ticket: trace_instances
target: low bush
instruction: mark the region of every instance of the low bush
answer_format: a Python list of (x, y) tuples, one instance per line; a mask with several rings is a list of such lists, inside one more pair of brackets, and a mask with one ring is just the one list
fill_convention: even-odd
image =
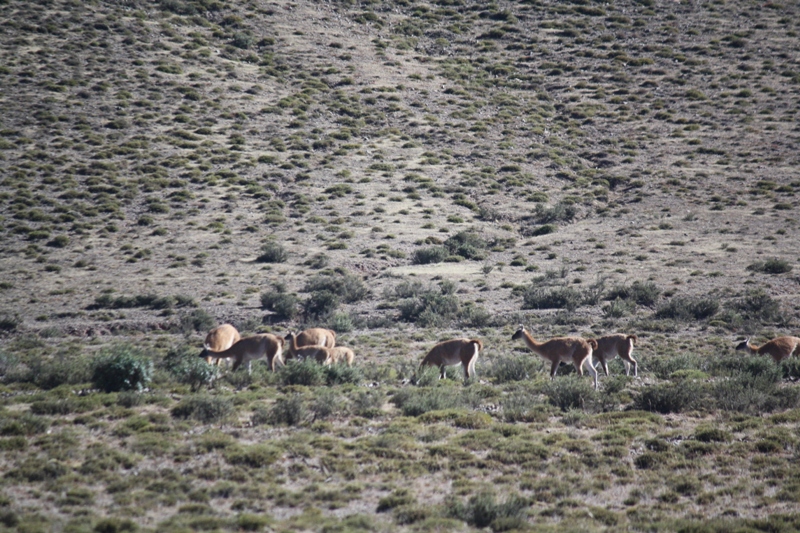
[(486, 373), (488, 377), (493, 378), (494, 382), (499, 384), (526, 380), (537, 371), (540, 362), (535, 358), (530, 356), (520, 355), (512, 356), (500, 356), (492, 360), (492, 364), (488, 366)]
[(458, 317), (460, 309), (460, 302), (457, 296), (451, 293), (452, 289), (449, 285), (445, 284), (437, 288), (415, 289), (412, 296), (401, 300), (397, 306), (400, 313), (400, 319), (407, 322), (413, 322), (422, 327), (443, 327)]
[(182, 314), (179, 320), (179, 330), (185, 335), (189, 335), (195, 332), (205, 332), (216, 326), (216, 320), (203, 309), (195, 309), (190, 312)]
[(769, 258), (764, 261), (757, 261), (747, 266), (747, 270), (755, 272), (770, 274), (780, 274), (790, 272), (793, 268), (787, 261), (777, 258)]
[(258, 263), (284, 263), (288, 258), (288, 254), (283, 246), (279, 243), (272, 241), (262, 245), (259, 256), (254, 260)]
[(313, 414), (313, 420), (322, 420), (341, 413), (345, 411), (347, 406), (346, 401), (335, 389), (322, 389), (315, 392), (313, 399), (308, 407)]
[(382, 408), (386, 398), (384, 393), (379, 390), (369, 390), (360, 392), (353, 398), (352, 405), (352, 411), (354, 415), (366, 418), (374, 418), (382, 414)]
[(307, 417), (307, 410), (304, 403), (302, 395), (296, 393), (289, 396), (280, 397), (272, 407), (270, 411), (269, 422), (274, 425), (280, 425), (295, 426), (301, 424)]
[(119, 345), (107, 349), (95, 358), (92, 364), (93, 368), (92, 379), (94, 386), (106, 392), (114, 392), (130, 390), (143, 391), (149, 386), (152, 377), (153, 367), (152, 361), (135, 348), (127, 345)]
[(331, 317), (338, 308), (340, 304), (340, 298), (336, 293), (326, 290), (322, 290), (314, 293), (302, 303), (303, 313), (304, 317), (308, 320), (319, 321), (323, 321)]
[(584, 409), (589, 408), (593, 405), (597, 398), (597, 392), (593, 387), (593, 381), (585, 375), (581, 376), (576, 373), (570, 375), (558, 377), (545, 385), (543, 391), (551, 404), (565, 412), (571, 409)]
[(261, 305), (262, 309), (271, 311), (275, 314), (275, 318), (279, 320), (290, 320), (296, 317), (299, 311), (299, 299), (295, 294), (286, 292), (284, 284), (276, 283), (273, 289), (262, 293), (260, 297)]
[(542, 204), (537, 204), (534, 216), (535, 221), (540, 224), (545, 224), (557, 222), (571, 222), (578, 215), (578, 208), (574, 204), (562, 202), (558, 202), (551, 207), (547, 207)]
[(227, 449), (224, 454), (226, 461), (232, 465), (239, 465), (250, 468), (263, 468), (271, 465), (277, 461), (281, 456), (281, 451), (275, 447), (265, 444), (255, 444), (250, 446), (232, 446)]
[(332, 385), (351, 384), (358, 385), (363, 379), (363, 375), (358, 367), (353, 367), (342, 364), (333, 364), (324, 367), (325, 381), (328, 386)]
[(128, 519), (123, 519), (112, 517), (102, 519), (96, 523), (93, 531), (96, 533), (135, 533), (140, 528), (136, 523)]
[(526, 513), (529, 503), (525, 498), (517, 495), (510, 496), (502, 503), (498, 502), (493, 492), (486, 491), (473, 495), (465, 504), (458, 500), (450, 499), (447, 506), (451, 515), (479, 529), (490, 528), (494, 531), (506, 531), (526, 528)]
[(551, 288), (532, 285), (523, 292), (523, 309), (565, 309), (568, 311), (573, 311), (579, 307), (583, 301), (583, 296), (580, 291), (568, 286)]
[(769, 357), (764, 357), (741, 355), (739, 351), (736, 355), (732, 355), (711, 360), (709, 366), (709, 370), (716, 375), (730, 376), (735, 377), (740, 375), (755, 378), (762, 378), (767, 383), (776, 383), (780, 382), (783, 376), (783, 369)]
[(353, 317), (348, 313), (334, 313), (329, 319), (326, 325), (328, 328), (340, 333), (346, 333), (352, 330), (355, 326)]
[(235, 412), (233, 404), (229, 399), (216, 396), (200, 395), (194, 395), (185, 398), (177, 405), (171, 409), (171, 415), (177, 418), (188, 419), (190, 418), (206, 424), (215, 423), (221, 423), (232, 417)]
[(321, 273), (316, 275), (307, 282), (303, 289), (303, 292), (315, 293), (324, 292), (328, 292), (337, 296), (339, 300), (345, 303), (354, 303), (365, 299), (370, 295), (370, 291), (359, 276), (348, 273), (342, 269), (337, 269), (332, 273)]
[(605, 300), (612, 301), (619, 299), (621, 300), (634, 302), (639, 305), (648, 306), (654, 306), (662, 292), (655, 283), (635, 281), (630, 285), (618, 285), (609, 290), (604, 297)]
[(703, 320), (711, 317), (717, 313), (719, 309), (719, 303), (716, 299), (706, 298), (699, 298), (677, 297), (659, 307), (654, 316), (660, 319), (670, 319), (682, 321)]
[(647, 370), (655, 374), (660, 379), (670, 379), (673, 373), (684, 370), (700, 370), (702, 364), (706, 364), (707, 360), (693, 354), (686, 354), (682, 353), (674, 356), (655, 357), (648, 359)]
[(471, 231), (462, 231), (444, 241), (444, 246), (451, 255), (459, 256), (469, 260), (483, 260), (486, 256), (486, 250), (488, 247), (488, 242), (475, 232)]
[(50, 359), (35, 359), (29, 363), (29, 372), (25, 375), (16, 376), (33, 383), (45, 390), (49, 390), (65, 384), (75, 385), (92, 381), (92, 372), (91, 362), (88, 358), (80, 357), (57, 357)]
[(503, 397), (502, 401), (503, 415), (503, 419), (507, 422), (542, 422), (546, 421), (549, 415), (550, 408), (540, 402), (535, 395), (525, 392), (516, 392)]
[(734, 309), (742, 314), (744, 318), (766, 322), (776, 322), (782, 320), (782, 314), (780, 302), (771, 297), (767, 292), (762, 289), (756, 289), (747, 292), (745, 296), (739, 300), (735, 301), (732, 305)]
[(7, 332), (11, 332), (15, 331), (22, 322), (18, 315), (13, 316), (6, 314), (0, 314), (0, 331)]
[(317, 386), (324, 384), (326, 381), (326, 368), (315, 361), (311, 360), (290, 360), (279, 372), (281, 382), (285, 385), (294, 385)]
[(431, 411), (436, 411), (455, 408), (463, 405), (462, 398), (457, 390), (441, 387), (433, 387), (431, 388), (412, 388), (402, 389), (392, 396), (390, 401), (401, 410), (404, 416), (418, 416)]
[(643, 387), (634, 399), (634, 408), (663, 414), (678, 413), (697, 408), (705, 404), (706, 392), (702, 384), (691, 380), (685, 380), (679, 383), (650, 385)]
[(411, 260), (412, 264), (429, 264), (443, 262), (449, 255), (447, 248), (440, 246), (431, 247), (417, 250), (413, 253)]
[(193, 392), (204, 386), (209, 386), (213, 384), (213, 381), (219, 377), (219, 370), (217, 366), (206, 363), (205, 359), (199, 357), (199, 351), (188, 345), (182, 345), (171, 348), (158, 367), (165, 369), (177, 382), (190, 385)]

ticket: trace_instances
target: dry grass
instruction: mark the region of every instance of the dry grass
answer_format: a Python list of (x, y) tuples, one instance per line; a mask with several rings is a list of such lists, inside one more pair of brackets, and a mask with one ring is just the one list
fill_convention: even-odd
[[(734, 340), (750, 334), (760, 341), (796, 329), (797, 164), (798, 44), (797, 5), (786, 3), (621, 1), (606, 4), (550, 1), (333, 3), (188, 0), (101, 2), (9, 0), (0, 4), (0, 386), (4, 399), (0, 411), (0, 529), (123, 531), (127, 529), (280, 530), (646, 529), (672, 530), (702, 522), (710, 529), (797, 529), (795, 364), (766, 368), (729, 357)], [(310, 325), (331, 326), (356, 353), (356, 370), (329, 374), (303, 368), (215, 376), (191, 361), (208, 327), (230, 321), (242, 331), (284, 333)], [(639, 335), (640, 380), (622, 380), (619, 360), (596, 395), (569, 375), (545, 384), (545, 372), (508, 339), (521, 321), (539, 337), (623, 331)], [(463, 387), (458, 377), (435, 386), (413, 368), (437, 340), (464, 334), (485, 340), (477, 381)], [(148, 393), (93, 391), (91, 362), (121, 346), (156, 363)]]

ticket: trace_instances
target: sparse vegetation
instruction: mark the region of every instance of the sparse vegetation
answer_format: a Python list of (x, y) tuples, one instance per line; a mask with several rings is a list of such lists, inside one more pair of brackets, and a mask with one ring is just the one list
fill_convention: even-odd
[[(800, 362), (733, 352), (734, 340), (796, 334), (799, 319), (793, 242), (797, 242), (798, 152), (798, 4), (791, 2), (604, 2), (543, 0), (515, 2), (223, 2), (212, 0), (101, 2), (3, 0), (0, 4), (0, 272), (0, 462), (0, 531), (131, 531), (800, 531), (797, 453), (800, 431)], [(227, 321), (245, 335), (327, 326), (357, 355), (353, 366), (292, 360), (274, 372), (257, 362), (250, 373), (210, 365), (198, 357), (205, 332)], [(566, 335), (597, 337), (612, 331), (637, 333), (638, 378), (625, 376), (623, 362), (613, 360), (597, 391), (568, 364), (550, 381), (548, 365), (509, 338), (521, 321), (543, 338)], [(418, 368), (420, 359), (438, 340), (479, 337), (484, 344), (473, 378), (464, 382), (459, 368)]]

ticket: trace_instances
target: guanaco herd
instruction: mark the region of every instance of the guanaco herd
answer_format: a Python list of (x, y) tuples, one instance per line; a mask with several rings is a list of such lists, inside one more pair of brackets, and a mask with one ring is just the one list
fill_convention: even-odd
[[(314, 360), (323, 365), (342, 363), (352, 366), (354, 355), (353, 349), (336, 345), (336, 335), (334, 331), (322, 328), (307, 329), (298, 334), (290, 332), (283, 338), (272, 334), (259, 334), (242, 338), (234, 326), (224, 324), (211, 330), (206, 337), (200, 357), (205, 358), (207, 363), (220, 365), (222, 361), (233, 361), (232, 372), (246, 362), (249, 374), (253, 360), (265, 359), (274, 373), (278, 364), (285, 365), (286, 361), (294, 358)], [(583, 366), (587, 366), (594, 382), (594, 388), (598, 389), (598, 373), (592, 358), (597, 358), (605, 373), (609, 375), (608, 362), (619, 356), (626, 366), (626, 375), (630, 375), (632, 365), (634, 376), (638, 376), (638, 363), (631, 355), (638, 336), (626, 334), (613, 334), (594, 339), (578, 337), (559, 337), (540, 342), (534, 339), (521, 324), (511, 340), (522, 339), (529, 349), (551, 363), (550, 375), (553, 380), (561, 363), (574, 365), (579, 375), (583, 377)], [(441, 379), (445, 377), (445, 367), (461, 364), (466, 380), (475, 376), (475, 364), (483, 347), (482, 340), (461, 338), (443, 341), (435, 345), (422, 360), (419, 366), (434, 366), (439, 368)], [(769, 354), (776, 363), (791, 356), (800, 344), (800, 337), (783, 336), (774, 339), (759, 347), (750, 344), (750, 337), (738, 345), (734, 349), (760, 355)], [(284, 358), (284, 344), (287, 348)]]

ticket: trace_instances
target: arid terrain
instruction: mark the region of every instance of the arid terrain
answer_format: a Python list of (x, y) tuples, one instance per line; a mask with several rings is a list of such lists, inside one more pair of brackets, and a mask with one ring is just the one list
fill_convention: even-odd
[[(340, 531), (585, 530), (788, 531), (800, 529), (798, 453), (800, 442), (800, 363), (733, 352), (737, 342), (798, 334), (800, 142), (800, 7), (792, 2), (625, 0), (416, 1), (0, 0), (0, 531), (180, 531), (191, 530)], [(211, 369), (197, 357), (208, 329), (227, 321), (245, 335), (328, 327), (357, 354), (353, 368), (290, 362), (274, 374), (255, 361), (251, 372)], [(521, 322), (539, 340), (563, 334), (595, 338), (613, 332), (635, 333), (639, 375), (627, 377), (618, 358), (596, 392), (567, 366), (551, 383), (548, 365), (511, 337)], [(479, 338), (484, 342), (475, 377), (464, 383), (456, 366), (444, 381), (415, 367), (438, 339)], [(118, 387), (99, 369), (109, 360), (124, 361), (142, 372)]]

